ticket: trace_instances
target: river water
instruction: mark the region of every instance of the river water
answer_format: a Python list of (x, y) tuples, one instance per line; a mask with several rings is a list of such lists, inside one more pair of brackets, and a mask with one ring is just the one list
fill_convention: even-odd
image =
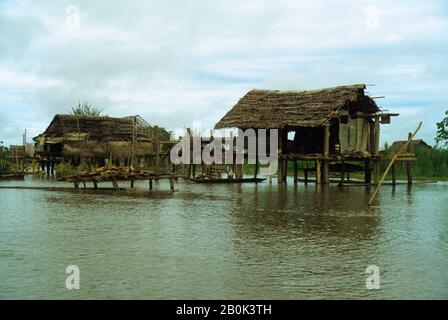
[[(136, 184), (140, 191), (64, 191), (0, 189), (0, 299), (32, 298), (43, 299), (265, 299), (395, 299), (399, 298), (448, 299), (448, 183), (414, 185), (411, 191), (405, 186), (384, 186), (379, 194), (378, 205), (370, 208), (366, 205), (371, 189), (364, 187), (341, 188), (335, 185), (318, 189), (312, 184), (294, 186), (290, 181), (287, 186), (275, 184), (207, 185), (178, 181), (175, 192), (171, 193), (167, 182), (161, 181), (150, 194), (147, 190), (147, 182)], [(20, 182), (0, 182), (0, 186), (70, 186), (65, 183), (48, 180), (35, 180), (30, 177)], [(80, 268), (80, 290), (68, 290), (65, 285), (67, 275), (64, 271), (69, 264)], [(366, 289), (366, 267), (376, 265), (380, 272), (380, 290)]]

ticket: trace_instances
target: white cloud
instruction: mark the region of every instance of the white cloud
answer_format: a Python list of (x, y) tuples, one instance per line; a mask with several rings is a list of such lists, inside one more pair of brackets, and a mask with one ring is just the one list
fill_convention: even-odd
[[(376, 87), (369, 88), (373, 95), (386, 95), (387, 99), (380, 102), (390, 109), (396, 108), (410, 119), (427, 116), (413, 111), (432, 106), (433, 114), (442, 113), (443, 106), (448, 106), (446, 88), (448, 81), (446, 59), (448, 52), (448, 23), (446, 5), (440, 1), (341, 1), (247, 1), (231, 0), (223, 2), (194, 0), (190, 1), (118, 1), (96, 2), (80, 0), (75, 2), (80, 10), (80, 29), (75, 32), (66, 28), (66, 7), (72, 1), (7, 2), (0, 5), (0, 111), (16, 110), (31, 113), (39, 122), (21, 122), (20, 126), (44, 129), (53, 114), (65, 112), (79, 100), (87, 100), (103, 108), (109, 115), (142, 114), (152, 122), (173, 128), (197, 121), (210, 128), (247, 91), (253, 88), (304, 89), (351, 83), (376, 83)], [(21, 130), (16, 123), (17, 133), (0, 128), (0, 135), (15, 140)], [(404, 135), (399, 129), (389, 133), (391, 137)], [(29, 119), (18, 112), (16, 118)]]

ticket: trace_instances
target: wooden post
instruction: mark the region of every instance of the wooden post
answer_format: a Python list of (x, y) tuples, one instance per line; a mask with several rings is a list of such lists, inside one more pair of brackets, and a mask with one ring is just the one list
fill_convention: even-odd
[(375, 151), (374, 144), (375, 146), (375, 123), (376, 122), (372, 121), (370, 123), (370, 128), (369, 145), (369, 150), (371, 155), (374, 155)]
[(304, 170), (304, 184), (307, 185), (308, 183), (308, 170), (306, 167)]
[(134, 180), (131, 180), (130, 183), (130, 188), (132, 188), (133, 190), (134, 186)]
[(134, 116), (133, 118), (133, 122), (132, 139), (132, 148), (131, 153), (130, 166), (134, 166), (135, 150), (135, 146), (136, 132), (136, 116)]
[(169, 179), (170, 187), (170, 189), (173, 193), (174, 191), (174, 180), (171, 176)]
[(345, 165), (344, 161), (342, 161), (341, 172), (340, 171), (341, 177), (341, 183), (344, 183), (345, 177)]
[[(407, 179), (408, 185), (412, 185), (413, 181), (413, 175), (412, 168), (413, 164), (411, 161), (407, 161), (406, 163), (407, 171)], [(412, 154), (413, 153), (413, 149), (412, 134), (413, 133), (409, 132), (408, 137), (408, 138), (410, 141), (407, 147), (407, 152), (408, 154)]]
[(255, 162), (254, 175), (254, 179), (256, 179), (258, 175), (259, 166), (258, 159), (258, 134), (257, 129), (254, 129), (255, 133), (255, 138), (256, 142), (255, 147)]
[(149, 190), (153, 190), (153, 180), (151, 179), (149, 179)]
[(297, 160), (294, 160), (294, 184), (297, 184), (298, 182), (298, 171)]
[(395, 163), (394, 163), (391, 168), (392, 184), (394, 187), (396, 184), (396, 178)]
[(189, 157), (189, 164), (187, 164), (187, 174), (188, 178), (191, 178), (192, 176), (193, 167), (192, 163), (194, 162), (193, 157), (193, 153), (192, 149), (193, 149), (192, 145), (193, 139), (192, 135), (191, 130), (192, 129), (188, 128), (186, 130), (188, 137), (189, 141), (188, 146), (189, 150), (188, 151), (186, 150), (183, 152), (188, 152), (190, 156)]
[(154, 131), (155, 131), (154, 135), (155, 149), (155, 162), (156, 170), (158, 170), (160, 165), (160, 160), (159, 156), (160, 148), (160, 139), (159, 130), (158, 126), (154, 126)]
[(92, 180), (94, 188), (94, 189), (98, 189), (98, 184), (96, 180)]
[[(330, 128), (330, 124), (326, 124), (325, 126), (324, 124), (324, 136), (323, 153), (324, 157), (327, 158), (329, 157), (329, 148)], [(330, 160), (325, 159), (323, 162), (323, 183), (325, 184), (329, 184), (330, 180), (329, 161)]]
[(315, 162), (316, 170), (316, 184), (320, 184), (321, 182), (321, 162), (320, 160), (316, 160)]
[(119, 188), (118, 183), (114, 180), (112, 180), (112, 184), (114, 189), (119, 190)]
[(282, 156), (283, 150), (283, 129), (279, 129), (278, 131), (279, 135), (278, 137), (279, 141), (278, 142), (278, 146), (279, 150), (278, 151), (278, 168), (277, 177), (278, 183), (283, 183), (283, 175), (284, 173)]
[(283, 166), (284, 170), (283, 177), (283, 183), (287, 184), (288, 168), (288, 160), (286, 159), (285, 158)]
[(364, 181), (366, 184), (370, 184), (371, 182), (371, 178), (370, 161), (368, 160), (364, 162)]
[(374, 163), (375, 166), (374, 171), (374, 185), (378, 185), (380, 177), (380, 165), (381, 165), (379, 157), (380, 136), (380, 119), (377, 115), (377, 117), (375, 117), (374, 140), (374, 154), (375, 158)]

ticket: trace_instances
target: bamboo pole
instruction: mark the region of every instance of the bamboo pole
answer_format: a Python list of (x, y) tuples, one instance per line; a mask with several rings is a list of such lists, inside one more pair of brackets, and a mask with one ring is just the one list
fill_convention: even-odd
[(384, 179), (386, 178), (387, 174), (400, 154), (406, 149), (411, 142), (414, 137), (420, 129), (422, 124), (422, 122), (420, 122), (417, 128), (414, 132), (414, 133), (408, 136), (408, 139), (406, 143), (400, 147), (398, 151), (396, 152), (392, 158), (381, 179), (375, 189), (369, 200), (368, 205), (369, 206), (371, 205), (383, 183)]

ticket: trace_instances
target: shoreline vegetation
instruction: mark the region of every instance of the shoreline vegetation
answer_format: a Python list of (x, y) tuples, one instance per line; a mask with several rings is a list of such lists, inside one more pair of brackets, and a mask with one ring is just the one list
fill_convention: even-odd
[[(414, 153), (417, 159), (413, 166), (414, 180), (433, 180), (448, 181), (448, 149), (440, 148), (426, 148), (418, 145), (414, 147)], [(96, 170), (94, 167), (87, 168), (81, 165), (73, 166), (68, 163), (60, 163), (55, 167), (56, 178), (63, 179), (68, 176), (77, 175), (87, 170)], [(13, 159), (8, 158), (8, 148), (1, 145), (0, 154), (0, 173), (4, 174), (17, 172)], [(396, 164), (396, 176), (398, 180), (406, 180), (406, 169), (405, 164)], [(299, 174), (305, 168), (310, 168), (314, 166), (314, 162), (310, 161), (298, 161)], [(243, 169), (243, 174), (252, 175), (254, 170), (254, 165), (248, 164), (244, 164)], [(24, 171), (37, 171), (37, 164), (33, 162), (26, 167)], [(350, 173), (350, 178), (359, 179), (363, 178), (363, 173), (359, 172)], [(293, 164), (291, 161), (288, 166), (288, 176), (293, 176)], [(381, 164), (383, 173), (388, 162), (387, 160)], [(391, 178), (390, 174), (386, 177)]]

